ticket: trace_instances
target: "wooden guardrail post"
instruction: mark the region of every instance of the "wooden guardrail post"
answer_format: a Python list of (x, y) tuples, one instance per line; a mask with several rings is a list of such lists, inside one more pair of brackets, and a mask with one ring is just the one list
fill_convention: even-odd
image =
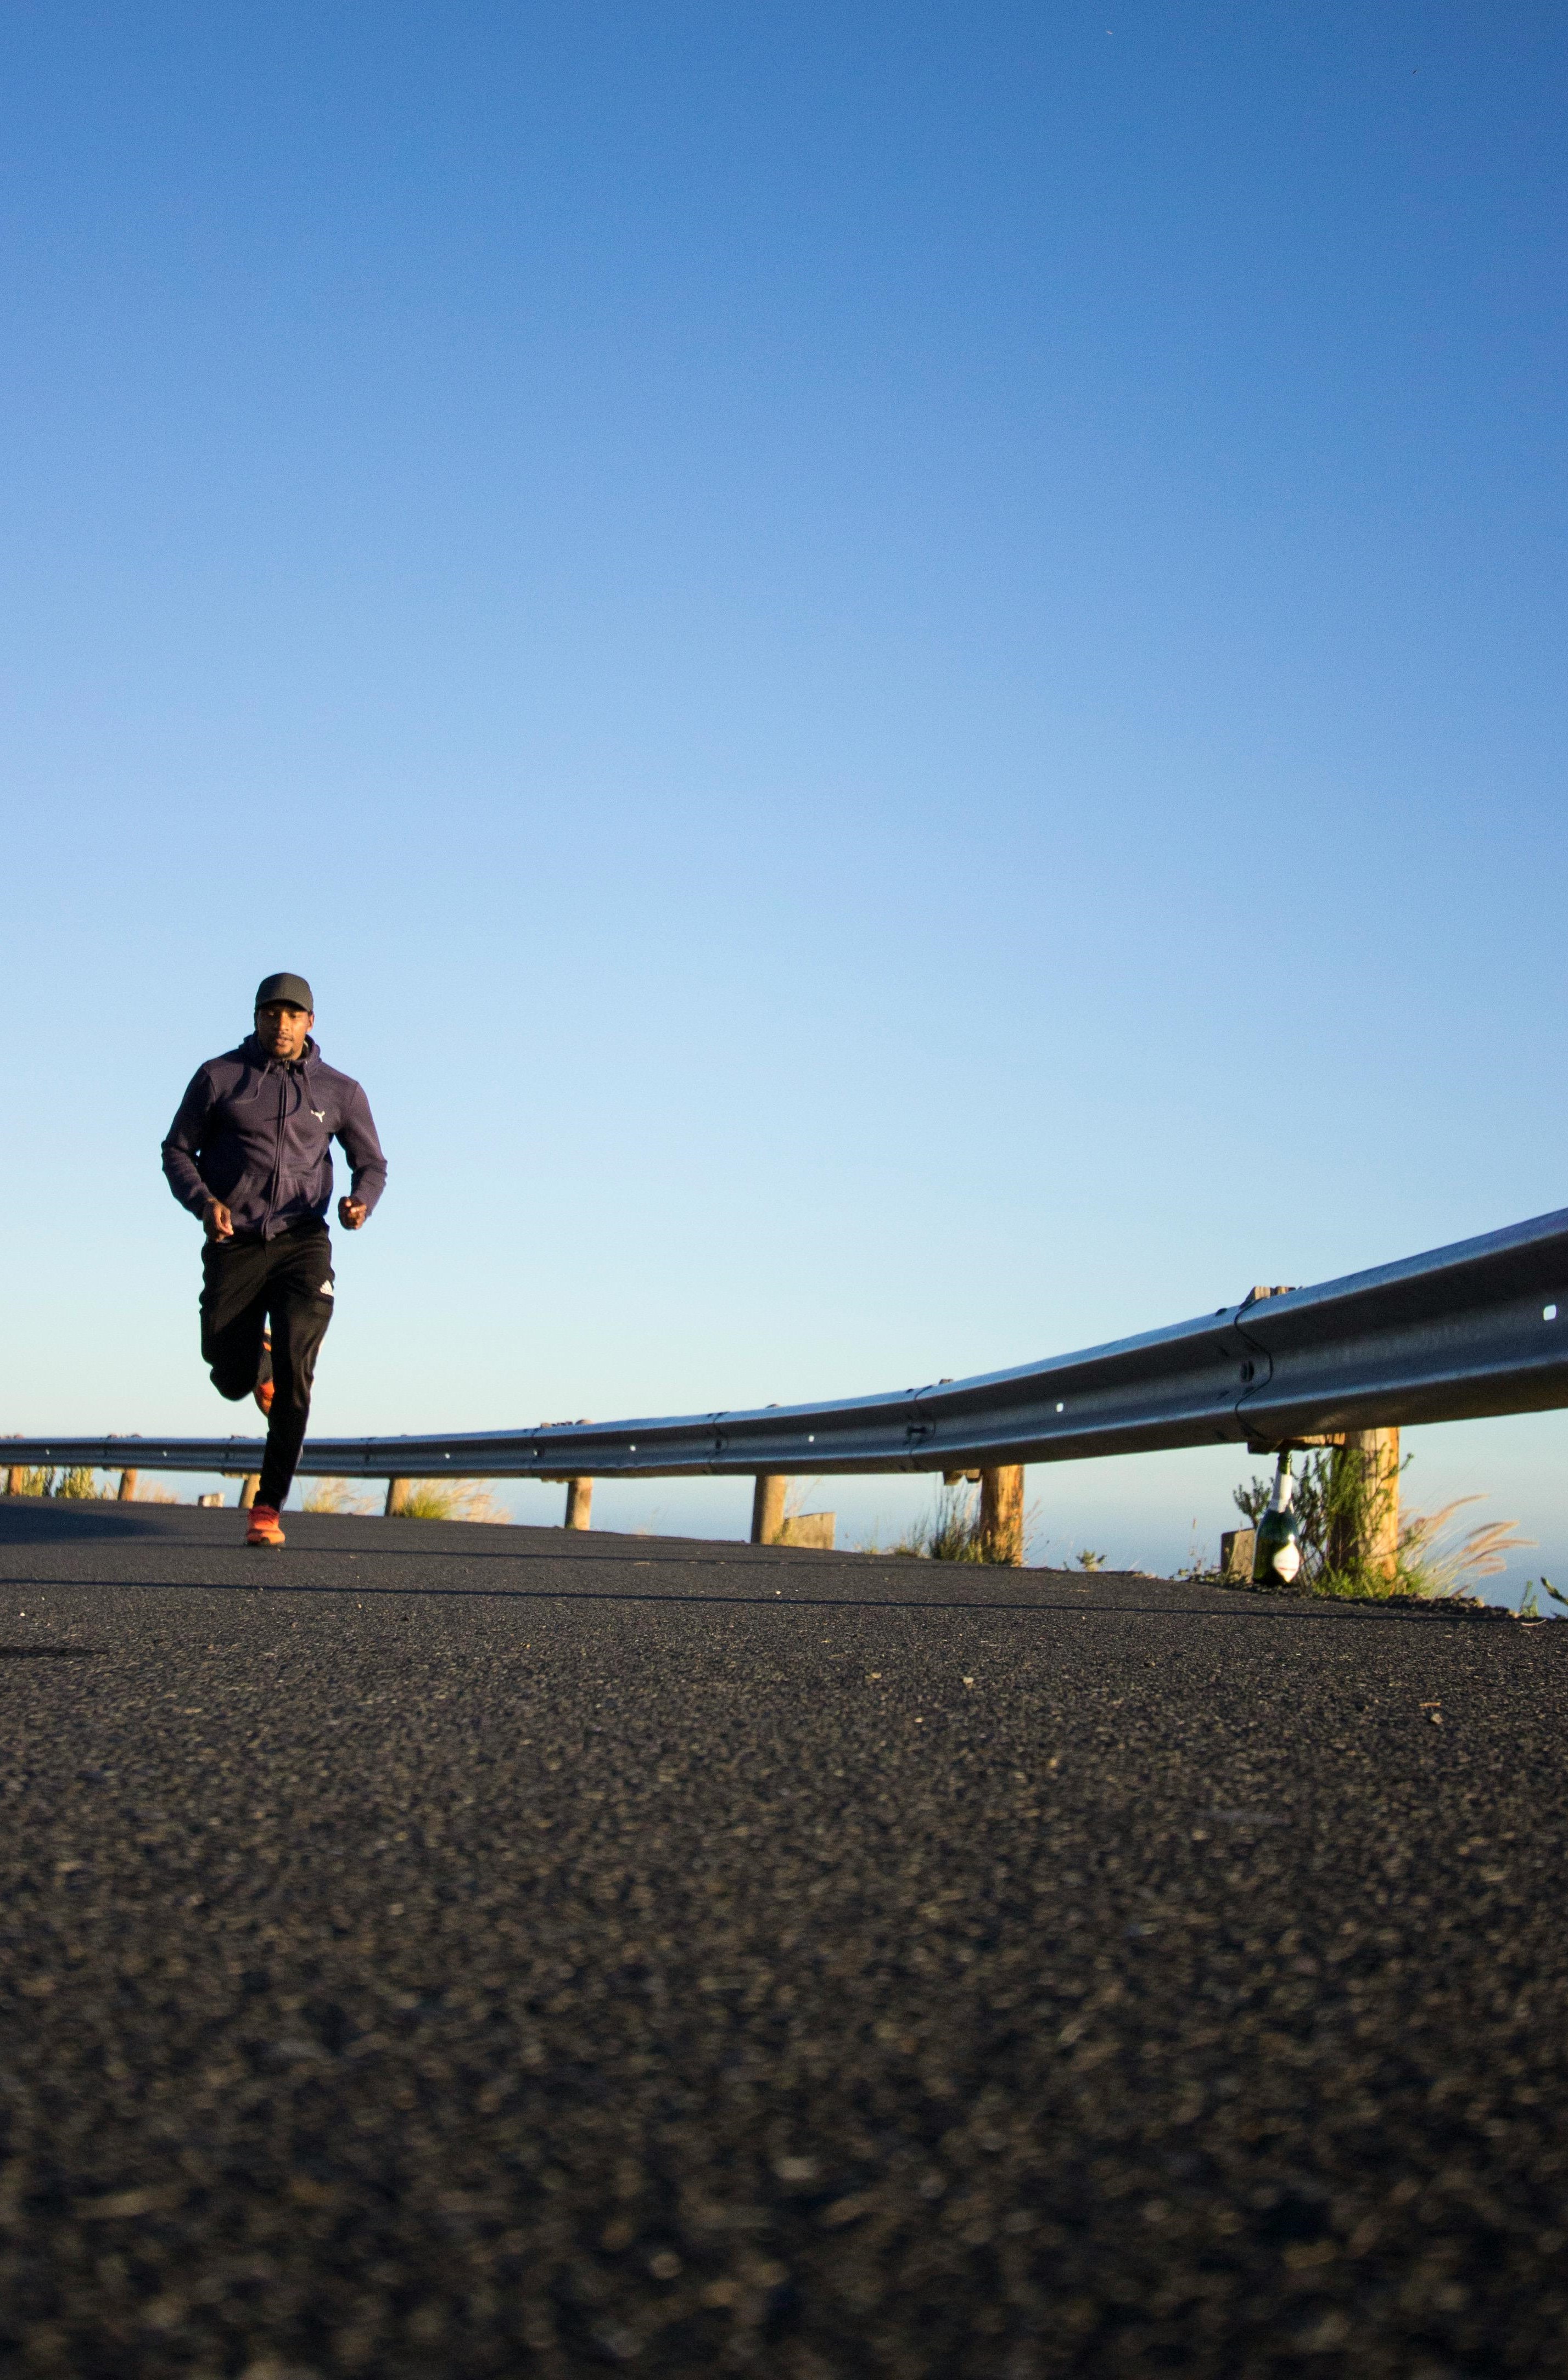
[[(1347, 1431), (1331, 1459), (1350, 1492), (1335, 1501), (1339, 1505), (1331, 1522), (1328, 1554), (1331, 1567), (1343, 1571), (1365, 1570), (1389, 1580), (1396, 1571), (1400, 1534), (1400, 1431), (1396, 1427)], [(1341, 1466), (1357, 1466), (1349, 1479)]]
[(755, 1477), (750, 1542), (760, 1545), (772, 1545), (778, 1541), (784, 1520), (786, 1481), (783, 1475), (759, 1474)]
[(592, 1477), (572, 1476), (566, 1479), (567, 1496), (564, 1526), (570, 1530), (590, 1530), (593, 1485)]
[(980, 1478), (980, 1525), (988, 1560), (1005, 1566), (1022, 1566), (1024, 1548), (1024, 1469), (1020, 1464), (981, 1469)]
[(403, 1512), (411, 1483), (408, 1479), (400, 1477), (389, 1477), (383, 1511), (384, 1516), (395, 1516)]
[(116, 1501), (131, 1501), (136, 1500), (140, 1474), (132, 1468), (121, 1471), (116, 1494)]
[(253, 1509), (259, 1492), (260, 1483), (260, 1473), (243, 1475), (238, 1498), (238, 1509), (249, 1511)]

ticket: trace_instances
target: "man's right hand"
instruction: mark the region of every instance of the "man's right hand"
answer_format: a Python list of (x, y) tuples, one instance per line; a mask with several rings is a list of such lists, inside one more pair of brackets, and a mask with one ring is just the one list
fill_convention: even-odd
[(203, 1228), (209, 1240), (215, 1243), (233, 1238), (234, 1232), (231, 1212), (225, 1204), (215, 1198), (209, 1198), (202, 1215)]

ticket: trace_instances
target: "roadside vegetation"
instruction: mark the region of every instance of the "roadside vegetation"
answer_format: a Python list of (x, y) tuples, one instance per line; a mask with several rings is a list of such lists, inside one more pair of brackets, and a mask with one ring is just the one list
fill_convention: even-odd
[(488, 1485), (482, 1480), (415, 1480), (407, 1487), (398, 1517), (427, 1520), (507, 1523), (512, 1515), (497, 1503)]
[(884, 1543), (876, 1528), (860, 1541), (859, 1550), (890, 1557), (978, 1563), (991, 1560), (980, 1525), (978, 1491), (964, 1486), (942, 1487), (930, 1511), (910, 1523), (895, 1538)]
[(325, 1476), (310, 1480), (301, 1507), (306, 1512), (366, 1516), (373, 1512), (374, 1506), (358, 1496), (349, 1481), (341, 1477)]
[[(940, 1488), (931, 1509), (910, 1524), (893, 1541), (883, 1542), (876, 1529), (860, 1540), (857, 1549), (884, 1556), (952, 1562), (1009, 1565), (1006, 1555), (993, 1545), (981, 1522), (981, 1499), (978, 1488), (963, 1483)], [(1039, 1520), (1039, 1506), (1034, 1505), (1024, 1515), (1025, 1560)], [(1098, 1569), (1105, 1557), (1092, 1554), (1076, 1556), (1082, 1568)]]
[(99, 1488), (94, 1471), (89, 1466), (65, 1466), (57, 1469), (43, 1467), (14, 1467), (9, 1473), (9, 1492), (13, 1495), (69, 1500), (98, 1500), (115, 1494), (114, 1487)]
[[(1375, 1540), (1392, 1508), (1408, 1455), (1392, 1479), (1379, 1479), (1366, 1461), (1343, 1458), (1338, 1449), (1309, 1451), (1295, 1480), (1295, 1501), (1303, 1562), (1294, 1592), (1343, 1599), (1478, 1599), (1478, 1582), (1505, 1571), (1509, 1553), (1533, 1545), (1512, 1520), (1483, 1523), (1465, 1529), (1455, 1517), (1485, 1498), (1475, 1494), (1453, 1500), (1431, 1513), (1407, 1512), (1401, 1517), (1392, 1571), (1357, 1560), (1350, 1549)], [(1258, 1526), (1272, 1489), (1272, 1477), (1255, 1475), (1250, 1483), (1234, 1490), (1235, 1506), (1250, 1525)]]

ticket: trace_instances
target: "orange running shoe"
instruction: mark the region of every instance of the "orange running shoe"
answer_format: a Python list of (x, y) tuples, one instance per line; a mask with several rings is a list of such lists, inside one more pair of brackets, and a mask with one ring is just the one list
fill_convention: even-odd
[(263, 1335), (258, 1381), (253, 1392), (254, 1401), (264, 1416), (270, 1416), (274, 1396), (274, 1386), (272, 1366), (272, 1340), (269, 1332)]
[(280, 1524), (278, 1510), (257, 1503), (249, 1510), (247, 1546), (282, 1547), (286, 1541), (285, 1534)]

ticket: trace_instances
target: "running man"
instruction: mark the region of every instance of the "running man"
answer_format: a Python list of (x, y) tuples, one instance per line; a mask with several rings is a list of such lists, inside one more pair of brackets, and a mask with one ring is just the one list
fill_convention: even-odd
[[(237, 1048), (203, 1064), (190, 1083), (163, 1146), (163, 1167), (176, 1198), (201, 1220), (205, 1232), (201, 1344), (215, 1387), (231, 1402), (255, 1395), (269, 1417), (265, 1451), (246, 1542), (278, 1547), (286, 1541), (279, 1519), (305, 1437), (317, 1354), (334, 1310), (334, 1282), (326, 1216), (333, 1187), (332, 1137), (340, 1140), (351, 1166), (350, 1189), (338, 1201), (338, 1220), (350, 1232), (361, 1229), (385, 1185), (386, 1167), (365, 1093), (356, 1081), (326, 1065), (312, 1037), (313, 996), (303, 978), (286, 973), (268, 976), (257, 990), (253, 1033)], [(269, 1319), (271, 1396), (265, 1394)]]

